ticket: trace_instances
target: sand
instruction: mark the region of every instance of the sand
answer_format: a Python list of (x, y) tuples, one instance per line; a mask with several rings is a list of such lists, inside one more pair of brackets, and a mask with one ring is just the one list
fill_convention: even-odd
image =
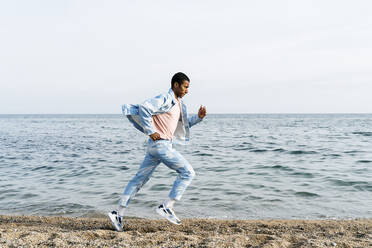
[(352, 248), (363, 247), (372, 247), (372, 219), (344, 220), (225, 220), (203, 219), (184, 219), (183, 224), (179, 226), (171, 224), (165, 220), (138, 219), (134, 218), (126, 219), (126, 224), (122, 233), (114, 231), (108, 219), (104, 218), (41, 217), (35, 216), (0, 216), (0, 247), (289, 247), (348, 247)]

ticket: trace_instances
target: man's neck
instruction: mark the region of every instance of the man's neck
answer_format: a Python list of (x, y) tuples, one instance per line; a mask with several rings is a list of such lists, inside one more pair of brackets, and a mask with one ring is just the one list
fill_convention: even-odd
[(178, 97), (174, 90), (173, 88), (172, 90), (173, 92), (176, 100), (179, 101), (179, 95)]

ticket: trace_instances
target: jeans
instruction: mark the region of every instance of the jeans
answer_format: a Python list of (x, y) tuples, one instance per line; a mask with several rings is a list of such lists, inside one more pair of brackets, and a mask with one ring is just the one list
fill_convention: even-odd
[(147, 146), (147, 151), (144, 159), (136, 175), (128, 183), (121, 197), (119, 204), (124, 207), (127, 207), (130, 201), (148, 180), (156, 168), (161, 162), (171, 169), (177, 171), (178, 175), (169, 194), (169, 198), (180, 200), (184, 192), (191, 182), (195, 175), (195, 173), (192, 167), (184, 157), (177, 151), (173, 148), (172, 141), (168, 140), (156, 140), (156, 142), (149, 138)]

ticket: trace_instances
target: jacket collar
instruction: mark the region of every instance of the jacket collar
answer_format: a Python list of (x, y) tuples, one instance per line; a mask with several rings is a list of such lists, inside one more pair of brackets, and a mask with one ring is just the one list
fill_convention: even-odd
[[(172, 99), (172, 103), (174, 104), (178, 103), (177, 102), (174, 91), (173, 91), (171, 87), (168, 92), (168, 93), (171, 97)], [(181, 102), (181, 99), (178, 100)]]

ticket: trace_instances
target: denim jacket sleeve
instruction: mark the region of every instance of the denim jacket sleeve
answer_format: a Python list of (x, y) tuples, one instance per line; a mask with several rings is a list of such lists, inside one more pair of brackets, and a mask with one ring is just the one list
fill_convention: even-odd
[(152, 115), (155, 115), (164, 112), (164, 108), (169, 108), (167, 105), (167, 99), (166, 95), (163, 94), (147, 100), (140, 104), (139, 105), (139, 115), (142, 126), (145, 134), (148, 135), (152, 134), (155, 132), (153, 128), (152, 121)]
[(204, 119), (200, 118), (199, 118), (198, 114), (194, 114), (196, 115), (189, 116), (188, 119), (189, 127), (191, 127), (196, 124), (202, 121)]

